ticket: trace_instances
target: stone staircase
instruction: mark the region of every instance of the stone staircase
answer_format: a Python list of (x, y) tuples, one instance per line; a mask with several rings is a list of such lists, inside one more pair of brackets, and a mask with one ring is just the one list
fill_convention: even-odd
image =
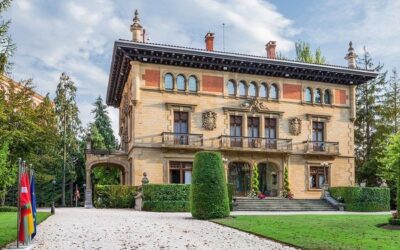
[(262, 200), (257, 198), (237, 197), (233, 208), (234, 211), (336, 211), (338, 210), (331, 205), (327, 201), (319, 199), (295, 199), (291, 200), (282, 198), (267, 198)]

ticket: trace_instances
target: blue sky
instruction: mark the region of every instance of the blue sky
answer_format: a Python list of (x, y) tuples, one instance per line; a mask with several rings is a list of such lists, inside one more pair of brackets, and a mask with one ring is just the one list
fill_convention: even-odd
[[(357, 52), (361, 54), (364, 44), (376, 62), (384, 63), (388, 70), (399, 65), (400, 45), (400, 0), (331, 0), (327, 1), (311, 0), (298, 1), (288, 0), (184, 0), (64, 0), (60, 1), (48, 0), (16, 0), (4, 18), (12, 19), (10, 33), (17, 46), (17, 51), (13, 58), (14, 68), (11, 76), (16, 80), (33, 78), (38, 92), (42, 94), (49, 92), (53, 98), (59, 75), (64, 71), (71, 76), (78, 86), (77, 99), (83, 123), (88, 123), (92, 118), (90, 111), (95, 98), (100, 94), (105, 100), (113, 43), (117, 38), (131, 39), (130, 27), (134, 9), (139, 9), (143, 25), (149, 34), (150, 42), (163, 43), (203, 48), (205, 32), (211, 31), (216, 33), (215, 46), (217, 50), (222, 50), (222, 23), (225, 23), (225, 50), (258, 55), (265, 55), (265, 44), (270, 40), (277, 40), (278, 50), (288, 57), (294, 58), (294, 41), (301, 40), (309, 42), (313, 48), (320, 47), (330, 64), (347, 65), (344, 59), (348, 46), (348, 42), (352, 40)], [(115, 109), (110, 108), (114, 131), (118, 131), (118, 115)]]

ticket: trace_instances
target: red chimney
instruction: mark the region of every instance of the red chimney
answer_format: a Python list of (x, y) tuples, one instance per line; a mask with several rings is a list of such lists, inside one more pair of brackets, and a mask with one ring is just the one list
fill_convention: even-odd
[(269, 41), (266, 45), (267, 57), (271, 59), (275, 59), (276, 57), (276, 50), (275, 52), (276, 46), (276, 41)]
[(209, 51), (213, 51), (214, 39), (214, 33), (208, 32), (205, 37), (206, 50)]

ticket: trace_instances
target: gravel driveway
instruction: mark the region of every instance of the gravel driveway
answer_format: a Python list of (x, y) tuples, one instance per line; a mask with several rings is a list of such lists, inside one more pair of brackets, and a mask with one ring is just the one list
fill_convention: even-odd
[(69, 249), (191, 249), (294, 249), (278, 243), (206, 221), (192, 220), (189, 213), (160, 213), (140, 212), (132, 210), (112, 209), (56, 208), (56, 215), (50, 217), (44, 222), (38, 226), (38, 233), (34, 241), (35, 245), (34, 249), (54, 249), (58, 250)]

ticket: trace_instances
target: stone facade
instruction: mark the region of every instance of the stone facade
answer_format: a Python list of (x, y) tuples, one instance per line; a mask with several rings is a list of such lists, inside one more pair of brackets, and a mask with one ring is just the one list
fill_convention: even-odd
[[(318, 188), (310, 188), (310, 167), (320, 166), (322, 162), (328, 162), (327, 177), (330, 186), (353, 186), (355, 180), (354, 165), (354, 127), (353, 123), (355, 112), (354, 94), (355, 86), (351, 86), (309, 81), (216, 71), (192, 69), (181, 67), (131, 62), (131, 70), (124, 88), (120, 108), (120, 137), (127, 137), (124, 149), (128, 155), (128, 168), (132, 169), (127, 183), (131, 185), (140, 185), (143, 172), (146, 172), (151, 183), (167, 183), (171, 181), (170, 162), (182, 162), (193, 161), (195, 152), (202, 150), (222, 151), (228, 177), (230, 162), (243, 162), (251, 165), (269, 162), (276, 167), (278, 196), (283, 189), (283, 168), (288, 167), (290, 188), (296, 198), (319, 198), (322, 191)], [(277, 138), (292, 139), (292, 148), (266, 150), (259, 147), (221, 147), (221, 135), (230, 135), (230, 114), (243, 117), (242, 137), (248, 136), (247, 117), (259, 117), (260, 123), (259, 138), (265, 138), (265, 118), (277, 118)], [(236, 82), (243, 81), (247, 84), (253, 82), (260, 86), (262, 82), (270, 86), (274, 83), (278, 88), (278, 99), (274, 100), (258, 97), (258, 103), (262, 103), (263, 109), (246, 107), (246, 102), (255, 98), (249, 96), (229, 95), (227, 85), (229, 80)], [(162, 132), (174, 133), (174, 111), (188, 112), (188, 134), (202, 135), (202, 145), (194, 143), (183, 144), (163, 142)], [(324, 122), (324, 142), (338, 143), (337, 149), (312, 152), (307, 151), (308, 141), (312, 141), (313, 121)], [(189, 75), (197, 78), (198, 92), (178, 91), (175, 84), (174, 90), (166, 90), (164, 76), (168, 73), (172, 74), (175, 82), (177, 75), (183, 75), (187, 81)], [(330, 104), (308, 103), (304, 101), (304, 89), (310, 86), (314, 92), (317, 88), (330, 93)], [(216, 116), (214, 129), (206, 129), (203, 125), (203, 113), (212, 111)], [(297, 136), (290, 133), (290, 121), (293, 117), (301, 120), (301, 130)], [(242, 143), (246, 144), (246, 137)]]

